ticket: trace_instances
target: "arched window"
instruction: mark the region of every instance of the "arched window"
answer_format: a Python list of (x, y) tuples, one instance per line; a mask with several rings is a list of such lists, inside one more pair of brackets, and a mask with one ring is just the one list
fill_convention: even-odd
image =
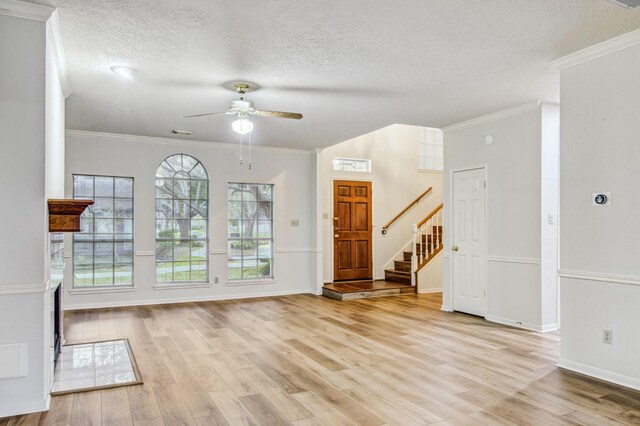
[(208, 282), (208, 175), (202, 164), (194, 157), (184, 154), (177, 154), (169, 157), (162, 162), (157, 170), (156, 179), (156, 276), (158, 283), (179, 283)]

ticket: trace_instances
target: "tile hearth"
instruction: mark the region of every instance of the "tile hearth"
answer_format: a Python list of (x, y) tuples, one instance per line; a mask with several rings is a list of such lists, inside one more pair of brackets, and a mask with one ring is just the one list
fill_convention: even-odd
[(126, 339), (116, 340), (63, 346), (55, 370), (53, 391), (52, 395), (93, 390), (105, 388), (138, 384), (142, 383), (133, 354)]

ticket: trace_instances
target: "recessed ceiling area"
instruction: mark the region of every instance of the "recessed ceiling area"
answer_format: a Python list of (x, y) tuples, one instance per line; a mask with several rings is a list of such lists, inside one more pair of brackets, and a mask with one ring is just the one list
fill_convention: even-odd
[[(301, 112), (303, 120), (283, 120), (264, 117), (254, 118), (253, 143), (260, 145), (306, 149), (328, 146), (394, 123), (441, 127), (537, 99), (557, 102), (559, 97), (558, 76), (549, 68), (549, 61), (640, 27), (640, 13), (629, 11), (606, 0), (349, 0), (302, 1), (298, 0), (253, 1), (107, 0), (41, 0), (36, 2), (57, 7), (73, 92), (67, 100), (66, 128), (150, 136), (171, 136), (171, 129), (188, 129), (194, 133), (180, 138), (218, 142), (237, 142), (237, 135), (231, 130), (232, 115), (183, 120), (184, 115), (226, 110), (237, 94), (228, 89), (230, 81), (246, 80), (260, 84), (260, 89), (246, 94), (258, 109)], [(115, 66), (135, 68), (134, 78), (124, 79), (110, 70)]]

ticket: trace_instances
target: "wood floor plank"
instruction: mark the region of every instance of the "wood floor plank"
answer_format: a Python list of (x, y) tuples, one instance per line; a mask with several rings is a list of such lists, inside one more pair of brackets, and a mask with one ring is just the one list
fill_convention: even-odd
[(73, 400), (73, 405), (70, 424), (95, 425), (102, 425), (102, 394), (98, 391), (93, 391), (91, 392), (83, 392), (75, 394)]
[(100, 391), (102, 398), (102, 425), (116, 425), (120, 426), (133, 425), (133, 421), (126, 388), (121, 387), (119, 388), (108, 389)]

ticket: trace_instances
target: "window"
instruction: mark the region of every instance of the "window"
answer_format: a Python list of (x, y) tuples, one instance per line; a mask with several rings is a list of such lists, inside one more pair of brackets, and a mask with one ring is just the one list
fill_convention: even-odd
[(133, 178), (80, 175), (73, 175), (73, 199), (92, 199), (95, 203), (84, 211), (81, 217), (81, 232), (73, 234), (73, 288), (120, 286), (131, 286), (133, 282)]
[(208, 282), (208, 175), (203, 165), (195, 158), (185, 154), (178, 154), (169, 157), (162, 162), (156, 174), (156, 278), (158, 283), (179, 283)]
[(273, 185), (261, 184), (229, 183), (228, 190), (228, 276), (229, 280), (273, 278)]
[(346, 158), (338, 157), (333, 157), (333, 170), (336, 171), (359, 172), (364, 172), (366, 173), (371, 172), (371, 160), (365, 159)]
[(428, 171), (443, 171), (443, 135), (441, 130), (429, 128), (421, 128), (420, 131), (419, 151), (418, 160), (418, 169)]

